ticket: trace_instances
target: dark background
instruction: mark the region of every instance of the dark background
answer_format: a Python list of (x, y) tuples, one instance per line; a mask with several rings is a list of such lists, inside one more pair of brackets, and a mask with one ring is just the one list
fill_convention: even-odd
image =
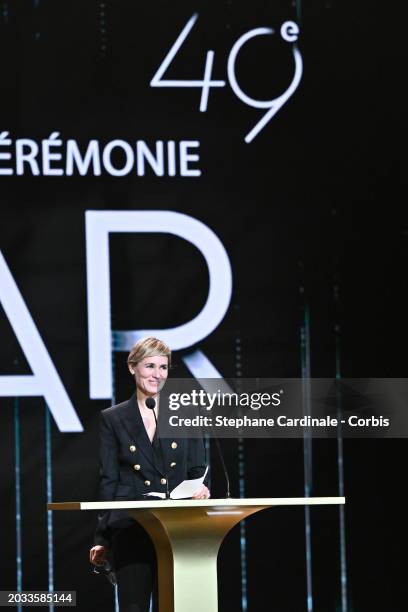
[[(61, 434), (52, 422), (52, 463), (53, 501), (96, 499), (98, 459), (98, 412), (110, 402), (89, 400), (84, 210), (171, 210), (186, 213), (204, 222), (218, 235), (230, 257), (234, 277), (233, 299), (224, 321), (199, 347), (225, 377), (300, 377), (306, 348), (310, 351), (310, 375), (317, 377), (405, 377), (407, 339), (407, 219), (402, 203), (405, 183), (401, 175), (406, 162), (403, 88), (405, 47), (398, 25), (403, 17), (395, 6), (327, 1), (299, 2), (187, 2), (73, 1), (64, 4), (40, 0), (33, 2), (0, 2), (1, 130), (8, 130), (12, 138), (28, 137), (38, 141), (56, 131), (85, 145), (93, 137), (104, 143), (117, 137), (126, 140), (200, 140), (200, 178), (143, 176), (97, 177), (1, 176), (1, 249), (84, 426), (84, 433)], [(406, 440), (348, 440), (344, 442), (348, 599), (348, 611), (405, 610), (402, 548), (406, 525), (400, 509), (405, 480)], [(214, 78), (225, 79), (228, 53), (239, 36), (255, 27), (274, 27), (291, 18), (299, 22), (304, 74), (298, 90), (250, 145), (242, 139), (264, 112), (244, 105), (228, 87), (210, 90), (208, 112), (199, 113), (200, 89), (150, 89), (150, 80), (188, 19), (197, 11), (201, 17), (165, 77), (202, 79), (206, 49), (215, 50)], [(189, 320), (203, 306), (209, 281), (203, 260), (190, 244), (171, 237), (114, 235), (111, 240), (112, 329), (166, 328)], [(45, 436), (45, 406), (43, 398), (2, 398), (0, 414), (2, 551), (0, 589), (16, 588), (15, 433), (21, 431), (22, 588), (48, 590)], [(278, 509), (256, 515), (247, 521), (248, 610), (306, 611), (305, 521), (302, 508)], [(86, 513), (54, 514), (54, 589), (76, 589), (79, 610), (111, 610), (113, 599), (108, 583), (92, 574), (87, 561), (95, 520)], [(304, 496), (303, 444), (300, 440), (244, 441), (245, 496)], [(339, 519), (337, 507), (312, 508), (313, 611), (340, 611)], [(256, 38), (241, 52), (237, 70), (242, 88), (255, 98), (266, 99), (280, 95), (293, 77), (293, 59), (277, 36)], [(242, 610), (239, 528), (228, 536), (220, 555), (220, 610)], [(338, 495), (338, 451), (335, 439), (313, 441), (312, 495)], [(0, 318), (0, 374), (30, 373), (29, 367), (3, 312)], [(125, 369), (125, 353), (114, 354), (116, 400), (124, 400), (132, 391)], [(234, 491), (238, 495), (239, 442), (226, 439), (223, 443)], [(213, 497), (224, 493), (216, 455), (212, 457)], [(175, 376), (188, 375), (180, 355), (175, 353)], [(302, 329), (309, 339), (307, 348), (301, 344)]]

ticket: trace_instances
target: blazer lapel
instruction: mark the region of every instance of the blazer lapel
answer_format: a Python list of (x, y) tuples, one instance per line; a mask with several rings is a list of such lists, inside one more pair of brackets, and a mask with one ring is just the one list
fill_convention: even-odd
[(155, 466), (152, 445), (150, 441), (141, 417), (139, 408), (135, 393), (129, 400), (121, 412), (120, 418), (124, 426), (132, 440), (138, 448), (145, 456), (154, 468)]

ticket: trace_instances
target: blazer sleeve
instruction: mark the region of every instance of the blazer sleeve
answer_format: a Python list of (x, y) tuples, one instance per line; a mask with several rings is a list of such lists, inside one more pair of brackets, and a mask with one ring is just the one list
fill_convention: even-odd
[[(198, 478), (202, 477), (207, 466), (206, 450), (204, 444), (203, 438), (196, 438), (194, 439), (188, 439), (187, 469), (187, 477), (190, 479)], [(204, 481), (205, 485), (209, 487), (209, 471)]]
[[(99, 501), (110, 501), (115, 499), (115, 494), (119, 477), (118, 444), (109, 420), (102, 410), (100, 414), (100, 466)], [(101, 511), (98, 515), (98, 522), (95, 534), (94, 543), (108, 547), (111, 545), (111, 535), (108, 523), (110, 511)]]

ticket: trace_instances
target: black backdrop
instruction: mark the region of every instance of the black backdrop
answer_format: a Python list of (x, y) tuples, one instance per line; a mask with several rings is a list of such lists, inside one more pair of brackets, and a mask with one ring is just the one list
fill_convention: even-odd
[[(63, 140), (74, 139), (83, 150), (92, 138), (104, 144), (118, 138), (128, 141), (199, 140), (200, 177), (138, 176), (134, 171), (125, 176), (61, 176), (1, 175), (1, 249), (85, 429), (80, 433), (61, 433), (52, 421), (50, 446), (46, 446), (46, 406), (43, 398), (1, 398), (2, 589), (16, 588), (16, 446), (20, 449), (22, 584), (24, 589), (47, 589), (50, 563), (47, 555), (46, 448), (51, 449), (53, 500), (96, 499), (98, 412), (110, 401), (89, 399), (85, 241), (85, 210), (173, 210), (200, 219), (217, 234), (229, 254), (233, 275), (233, 293), (229, 309), (220, 326), (197, 346), (224, 376), (301, 376), (302, 359), (301, 331), (310, 333), (310, 372), (314, 377), (333, 376), (339, 367), (343, 376), (404, 376), (406, 342), (406, 216), (401, 207), (403, 141), (400, 111), (404, 105), (399, 91), (402, 44), (395, 25), (400, 15), (365, 3), (235, 2), (88, 2), (53, 3), (40, 0), (31, 3), (1, 2), (0, 39), (2, 63), (1, 128), (14, 141), (26, 137), (39, 143), (57, 130)], [(351, 440), (344, 443), (347, 558), (349, 610), (403, 610), (398, 555), (405, 524), (398, 517), (398, 501), (404, 482), (405, 440)], [(111, 239), (112, 329), (167, 328), (191, 319), (205, 303), (209, 276), (202, 257), (192, 246), (171, 236), (114, 235)], [(243, 105), (229, 87), (210, 89), (208, 111), (199, 113), (200, 89), (151, 88), (148, 84), (184, 25), (196, 11), (200, 17), (166, 76), (175, 79), (202, 78), (207, 48), (215, 51), (213, 79), (226, 79), (227, 56), (237, 38), (257, 26), (279, 28), (284, 21), (295, 20), (301, 28), (299, 45), (305, 68), (298, 90), (249, 145), (243, 139), (265, 111)], [(303, 512), (295, 510), (266, 512), (247, 521), (247, 609), (306, 610), (305, 524)], [(77, 589), (80, 610), (112, 610), (113, 600), (108, 583), (91, 574), (87, 561), (93, 526), (91, 516), (70, 513), (53, 517), (54, 589)], [(243, 446), (246, 496), (302, 496), (305, 488), (302, 441), (244, 441)], [(255, 38), (241, 53), (236, 68), (242, 88), (257, 100), (277, 97), (289, 84), (294, 71), (291, 54), (278, 36)], [(334, 507), (312, 510), (313, 610), (340, 610), (339, 517)], [(240, 533), (236, 529), (224, 544), (220, 557), (220, 610), (242, 610)], [(312, 495), (338, 495), (336, 441), (314, 441)], [(27, 374), (31, 370), (4, 312), (1, 318), (1, 374)], [(118, 402), (132, 393), (121, 352), (114, 355), (115, 395)], [(236, 440), (223, 443), (236, 495), (238, 491), (239, 448)], [(222, 494), (222, 481), (213, 456), (213, 495)], [(179, 351), (175, 356), (177, 377), (188, 374)]]

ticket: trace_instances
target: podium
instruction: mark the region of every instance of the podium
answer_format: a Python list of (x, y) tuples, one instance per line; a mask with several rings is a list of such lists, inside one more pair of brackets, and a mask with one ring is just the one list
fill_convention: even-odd
[(265, 509), (283, 506), (340, 505), (345, 503), (345, 497), (309, 497), (307, 498), (268, 498), (234, 499), (182, 500), (47, 503), (48, 510), (126, 510), (149, 534), (154, 544), (157, 554), (159, 607), (160, 612), (218, 612), (217, 583), (217, 555), (223, 539), (233, 526), (252, 514)]

